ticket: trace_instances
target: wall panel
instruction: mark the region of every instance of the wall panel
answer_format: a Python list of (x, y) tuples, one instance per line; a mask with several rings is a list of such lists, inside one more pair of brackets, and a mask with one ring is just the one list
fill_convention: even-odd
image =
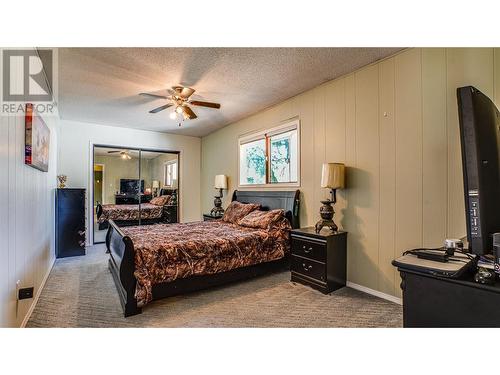
[[(33, 299), (27, 299), (16, 303), (16, 282), (20, 280), (20, 287), (34, 287), (35, 296), (40, 290), (41, 284), (54, 261), (54, 213), (53, 196), (56, 185), (57, 139), (58, 116), (52, 115), (41, 115), (51, 130), (49, 172), (42, 172), (24, 164), (24, 113), (13, 116), (0, 115), (0, 327), (17, 327), (21, 325), (33, 303)], [(12, 72), (19, 77), (13, 81), (17, 84), (22, 84), (20, 68), (15, 67)]]
[(357, 258), (357, 266), (365, 272), (359, 274), (359, 283), (363, 285), (378, 285), (378, 273), (377, 269), (379, 252), (379, 180), (380, 172), (379, 157), (379, 142), (378, 95), (379, 88), (378, 83), (378, 66), (372, 65), (355, 74), (356, 92), (356, 121), (355, 125), (356, 147), (356, 167), (353, 171), (356, 175), (356, 182), (353, 187), (356, 191), (356, 210), (358, 223), (357, 228), (358, 241)]
[(378, 115), (379, 121), (380, 176), (379, 229), (379, 266), (380, 270), (378, 286), (379, 291), (389, 294), (394, 294), (396, 273), (394, 268), (390, 263), (394, 259), (395, 249), (395, 216), (396, 204), (395, 199), (396, 177), (396, 171), (395, 166), (396, 160), (395, 151), (396, 147), (395, 140), (395, 104), (394, 57), (384, 61), (379, 64), (379, 111)]
[(494, 73), (493, 71), (494, 77), (494, 86), (493, 90), (494, 92), (492, 100), (494, 101), (497, 107), (500, 107), (500, 53), (500, 48), (494, 48)]
[(429, 247), (436, 247), (441, 246), (446, 235), (447, 219), (447, 141), (446, 126), (447, 122), (446, 113), (446, 54), (445, 49), (422, 49), (422, 87), (423, 155), (423, 245)]
[(313, 200), (319, 211), (320, 201), (325, 197), (325, 189), (320, 187), (322, 165), (326, 160), (326, 153), (325, 149), (326, 145), (325, 112), (325, 102), (326, 88), (322, 86), (314, 90), (314, 110), (313, 117), (314, 131), (313, 135), (314, 153), (314, 159), (312, 167), (314, 181), (313, 184)]
[(345, 97), (345, 116), (346, 122), (345, 126), (346, 132), (346, 186), (350, 187), (342, 192), (347, 202), (343, 213), (342, 221), (336, 221), (339, 227), (350, 231), (347, 238), (347, 274), (348, 280), (355, 283), (359, 283), (359, 270), (360, 254), (359, 231), (358, 227), (359, 223), (357, 209), (357, 195), (358, 175), (355, 171), (357, 166), (356, 156), (357, 152), (356, 137), (356, 84), (354, 75), (349, 75), (344, 79)]
[[(422, 224), (422, 113), (421, 80), (421, 50), (414, 49), (395, 57), (395, 95), (396, 163), (396, 236), (395, 243), (396, 249), (395, 257), (399, 256), (404, 250), (421, 246), (423, 237)], [(400, 294), (400, 290), (396, 290), (396, 294)]]

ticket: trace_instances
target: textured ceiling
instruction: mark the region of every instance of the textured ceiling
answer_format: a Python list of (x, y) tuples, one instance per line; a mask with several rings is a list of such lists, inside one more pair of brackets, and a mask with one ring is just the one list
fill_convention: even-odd
[[(397, 52), (400, 48), (60, 48), (59, 53), (59, 112), (62, 119), (197, 136), (203, 136), (215, 130), (328, 81)], [(193, 87), (196, 91), (192, 98), (221, 103), (221, 110), (192, 106), (199, 119), (184, 121), (179, 128), (178, 122), (169, 118), (170, 109), (151, 115), (149, 110), (165, 104), (164, 100), (138, 96), (141, 91), (166, 95), (165, 89), (178, 84)]]

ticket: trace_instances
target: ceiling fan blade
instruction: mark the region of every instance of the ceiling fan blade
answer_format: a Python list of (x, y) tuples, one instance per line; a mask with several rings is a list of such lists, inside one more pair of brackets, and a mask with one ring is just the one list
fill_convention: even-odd
[(123, 151), (119, 151), (115, 150), (117, 151), (108, 151), (107, 153), (111, 154), (114, 153), (119, 153)]
[(219, 109), (222, 106), (218, 103), (215, 103), (199, 101), (190, 101), (189, 103), (196, 106), (201, 106), (206, 107)]
[(151, 113), (157, 113), (170, 107), (174, 104), (170, 103), (165, 105), (164, 105), (154, 109), (148, 112)]
[(187, 87), (183, 87), (181, 92), (180, 95), (182, 98), (187, 99), (195, 92), (195, 90), (191, 88)]
[(156, 98), (169, 99), (169, 97), (160, 95), (153, 94), (147, 93), (140, 93), (139, 95), (152, 97)]
[(187, 119), (191, 119), (189, 120), (195, 119), (197, 118), (196, 114), (191, 110), (192, 109), (185, 105), (183, 106), (182, 106), (184, 118)]

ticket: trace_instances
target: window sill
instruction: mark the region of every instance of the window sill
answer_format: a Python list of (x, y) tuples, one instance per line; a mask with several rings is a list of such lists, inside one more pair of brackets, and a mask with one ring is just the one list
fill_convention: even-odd
[(297, 183), (284, 183), (264, 184), (240, 185), (238, 184), (237, 188), (240, 189), (246, 189), (251, 190), (257, 188), (268, 188), (272, 189), (291, 188), (297, 188), (301, 186), (300, 182), (295, 182)]

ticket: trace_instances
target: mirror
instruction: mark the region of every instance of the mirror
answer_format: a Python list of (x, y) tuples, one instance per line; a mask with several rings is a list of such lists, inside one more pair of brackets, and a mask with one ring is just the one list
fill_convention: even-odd
[(141, 224), (155, 224), (158, 220), (159, 210), (161, 210), (161, 222), (166, 223), (174, 223), (178, 222), (178, 198), (177, 194), (178, 190), (178, 154), (153, 151), (141, 151), (141, 178), (145, 184), (145, 193), (141, 198), (141, 207), (140, 216)]
[(94, 146), (93, 159), (93, 193), (94, 213), (93, 217), (94, 243), (104, 243), (108, 227), (108, 220), (113, 219), (119, 226), (142, 225), (178, 222), (178, 207), (179, 153), (154, 150), (133, 149), (124, 147)]

